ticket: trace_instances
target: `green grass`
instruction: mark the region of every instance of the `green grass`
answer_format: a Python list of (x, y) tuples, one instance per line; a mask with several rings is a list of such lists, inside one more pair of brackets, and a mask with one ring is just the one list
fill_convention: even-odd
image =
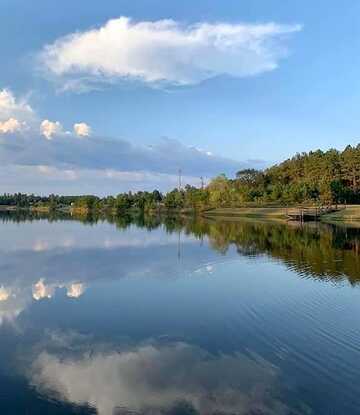
[(355, 222), (360, 222), (360, 205), (348, 205), (343, 209), (339, 211), (333, 213), (327, 214), (322, 217), (322, 220), (328, 222), (337, 222), (339, 221), (348, 223)]
[[(263, 218), (281, 220), (287, 220), (287, 212), (298, 208), (294, 206), (290, 208), (280, 207), (250, 207), (228, 208), (218, 208), (204, 212), (205, 216), (228, 217), (239, 217), (256, 218), (260, 219)], [(360, 223), (360, 205), (349, 205), (344, 208), (336, 212), (326, 214), (321, 217), (321, 221), (327, 222)]]

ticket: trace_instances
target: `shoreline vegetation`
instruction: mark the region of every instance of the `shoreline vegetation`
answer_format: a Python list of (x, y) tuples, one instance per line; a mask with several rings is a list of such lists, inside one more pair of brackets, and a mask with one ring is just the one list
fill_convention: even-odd
[[(18, 223), (45, 220), (49, 222), (78, 221), (90, 226), (106, 221), (121, 231), (133, 226), (151, 231), (161, 227), (169, 234), (176, 234), (178, 238), (178, 248), (181, 243), (181, 234), (190, 235), (202, 242), (206, 236), (211, 247), (221, 253), (226, 253), (231, 246), (236, 247), (237, 252), (244, 256), (252, 257), (265, 254), (279, 260), (292, 269), (296, 269), (302, 277), (310, 277), (342, 284), (346, 280), (353, 286), (360, 285), (360, 242), (359, 238), (360, 226), (338, 226), (332, 223), (310, 222), (305, 223), (277, 221), (242, 217), (237, 220), (227, 216), (218, 220), (214, 217), (200, 217), (179, 215), (175, 216), (165, 215), (132, 215), (126, 214), (115, 216), (101, 214), (94, 211), (84, 215), (76, 215), (62, 214), (56, 210), (49, 213), (33, 212), (23, 209), (10, 212), (1, 212), (0, 219), (3, 223), (13, 222)], [(322, 260), (328, 257), (332, 260)]]
[[(166, 218), (169, 220), (185, 219), (208, 220), (212, 222), (238, 222), (251, 221), (252, 223), (261, 222), (294, 225), (300, 224), (300, 221), (289, 221), (286, 215), (287, 208), (281, 207), (248, 207), (211, 209), (202, 212), (189, 210), (158, 210), (142, 211), (138, 209), (131, 209), (120, 212), (113, 210), (102, 210), (79, 208), (67, 208), (51, 209), (48, 207), (24, 207), (0, 206), (0, 213), (6, 213), (20, 215), (20, 217), (28, 217), (28, 215), (34, 215), (33, 217), (38, 219), (59, 218), (93, 222), (99, 220), (108, 220), (114, 222), (126, 220), (133, 217), (133, 220), (156, 221)], [(345, 208), (341, 206), (339, 211), (321, 216), (317, 222), (327, 224), (347, 226), (353, 228), (360, 228), (360, 205), (349, 205)]]
[[(281, 222), (289, 221), (287, 214), (291, 210), (300, 210), (304, 208), (304, 205), (298, 205), (287, 207), (280, 206), (276, 207), (272, 206), (261, 206), (221, 208), (213, 208), (201, 210), (187, 209), (168, 209), (159, 207), (155, 209), (141, 210), (137, 208), (132, 208), (119, 211), (115, 209), (109, 209), (103, 210), (94, 208), (63, 206), (58, 207), (42, 206), (25, 206), (21, 207), (0, 205), (0, 211), (29, 211), (33, 213), (46, 214), (53, 212), (68, 214), (81, 217), (94, 213), (101, 215), (102, 214), (112, 216), (148, 214), (146, 215), (193, 216), (200, 216), (206, 218), (224, 220), (249, 219), (254, 219)], [(319, 217), (319, 221), (327, 223), (342, 223), (347, 224), (358, 223), (360, 226), (360, 204), (358, 205), (338, 205), (338, 211), (325, 214)], [(305, 206), (308, 207), (316, 208), (316, 206)]]
[(332, 149), (325, 152), (319, 150), (312, 152), (299, 154), (279, 164), (262, 171), (251, 169), (239, 170), (234, 178), (228, 178), (223, 174), (216, 177), (201, 188), (188, 185), (174, 189), (164, 194), (157, 190), (121, 193), (116, 196), (99, 197), (94, 195), (70, 196), (51, 195), (47, 196), (26, 195), (21, 193), (0, 195), (0, 210), (27, 209), (36, 212), (60, 211), (78, 215), (83, 215), (94, 212), (118, 215), (137, 213), (156, 214), (182, 214), (218, 217), (237, 217), (262, 218), (276, 220), (285, 220), (290, 209), (303, 209), (308, 208), (317, 209), (336, 205), (342, 207), (335, 211), (323, 213), (318, 219), (323, 221), (344, 222), (360, 222), (360, 143), (357, 147), (347, 146), (343, 152)]

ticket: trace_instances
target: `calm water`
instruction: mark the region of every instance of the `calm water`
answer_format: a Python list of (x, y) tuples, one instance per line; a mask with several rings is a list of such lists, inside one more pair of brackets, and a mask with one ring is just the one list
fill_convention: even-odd
[(132, 222), (125, 217), (117, 221), (28, 218), (6, 214), (0, 217), (0, 415), (50, 414), (54, 415), (89, 414), (112, 415), (136, 413), (156, 415), (219, 414), (347, 414), (360, 414), (360, 230), (320, 225), (292, 226), (246, 221), (237, 222), (139, 219)]

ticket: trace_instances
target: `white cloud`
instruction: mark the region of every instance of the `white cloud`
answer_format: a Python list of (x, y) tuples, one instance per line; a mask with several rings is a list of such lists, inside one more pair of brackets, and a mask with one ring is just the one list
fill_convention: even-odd
[(58, 168), (47, 165), (37, 165), (36, 168), (37, 172), (44, 176), (57, 180), (75, 180), (79, 177), (78, 176), (77, 172), (71, 169), (58, 169)]
[(15, 118), (9, 118), (8, 120), (4, 121), (0, 121), (0, 134), (14, 133), (17, 132), (21, 131), (22, 129), (26, 128), (26, 123), (24, 122), (20, 122)]
[(46, 119), (47, 120), (42, 121), (41, 125), (40, 126), (40, 133), (46, 137), (46, 139), (51, 140), (54, 134), (60, 134), (63, 130), (63, 128), (59, 121), (54, 122), (50, 121)]
[(52, 166), (42, 165), (38, 165), (37, 168), (38, 172), (42, 174), (47, 176), (52, 175), (55, 169), (56, 168), (50, 167)]
[(278, 65), (279, 60), (287, 55), (287, 50), (284, 44), (284, 37), (301, 29), (301, 25), (284, 25), (272, 23), (258, 24), (203, 23), (184, 25), (172, 20), (147, 21), (135, 22), (126, 17), (109, 20), (103, 27), (68, 35), (45, 47), (40, 55), (40, 63), (55, 77), (67, 77), (67, 84), (77, 89), (83, 88), (81, 80), (86, 84), (96, 81), (113, 81), (117, 79), (135, 79), (150, 83), (165, 82), (177, 85), (195, 84), (218, 75), (225, 74), (236, 77), (247, 77), (275, 69)]
[(79, 123), (75, 123), (73, 127), (75, 134), (80, 137), (85, 137), (90, 136), (91, 132), (91, 127), (87, 124), (83, 122)]
[(35, 115), (33, 110), (25, 98), (21, 98), (17, 99), (11, 90), (7, 89), (0, 89), (0, 134), (8, 134), (20, 132), (28, 130), (28, 123), (31, 124), (35, 121)]
[(37, 283), (33, 285), (33, 298), (38, 301), (39, 300), (46, 298), (52, 298), (55, 288), (51, 286), (46, 285), (43, 278), (41, 278)]
[(25, 98), (16, 99), (16, 98), (12, 91), (8, 89), (0, 89), (0, 120), (8, 119), (12, 117), (20, 119), (25, 119), (33, 116), (33, 111), (31, 107)]
[(67, 296), (71, 298), (78, 298), (84, 293), (85, 289), (85, 287), (83, 283), (72, 283), (67, 289)]
[(0, 286), (0, 302), (5, 301), (7, 301), (8, 300), (10, 296), (10, 292), (6, 289), (5, 288), (4, 286)]
[(75, 123), (73, 126), (73, 133), (69, 131), (64, 131), (62, 124), (58, 121), (51, 121), (46, 119), (41, 122), (38, 116), (28, 103), (26, 98), (16, 98), (13, 92), (8, 89), (0, 89), (0, 134), (7, 134), (16, 133), (22, 131), (26, 131), (32, 134), (38, 129), (40, 129), (40, 133), (49, 140), (51, 140), (53, 136), (58, 134), (85, 137), (91, 135), (91, 127), (84, 122)]
[(10, 90), (6, 89), (2, 89), (4, 90), (0, 90), (0, 110), (2, 114), (6, 111), (12, 111), (17, 108), (17, 104), (15, 98), (13, 94)]

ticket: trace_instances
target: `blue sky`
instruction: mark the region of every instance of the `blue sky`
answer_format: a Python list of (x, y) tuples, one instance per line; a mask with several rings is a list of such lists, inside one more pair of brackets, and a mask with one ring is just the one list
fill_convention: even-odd
[[(101, 2), (36, 0), (1, 0), (0, 51), (0, 89), (11, 95), (13, 112), (0, 108), (0, 126), (12, 118), (21, 124), (6, 124), (0, 137), (0, 160), (9, 165), (7, 176), (3, 181), (3, 191), (31, 191), (45, 193), (51, 190), (67, 193), (81, 192), (112, 193), (128, 189), (159, 187), (165, 189), (174, 185), (177, 168), (182, 167), (189, 182), (197, 183), (199, 175), (210, 176), (223, 171), (231, 176), (238, 166), (262, 167), (288, 157), (297, 152), (334, 147), (339, 148), (358, 142), (360, 127), (358, 81), (360, 27), (358, 23), (360, 3), (355, 1), (283, 1), (267, 0), (230, 1), (206, 0), (172, 2), (161, 0), (131, 1), (105, 0)], [(95, 153), (89, 158), (91, 144), (86, 143), (87, 151), (78, 146), (67, 153), (77, 152), (76, 158), (65, 155), (61, 140), (71, 140), (74, 123), (86, 128), (81, 141), (105, 140), (99, 163)], [(123, 152), (115, 145), (122, 155), (118, 166), (112, 160), (113, 147), (107, 140), (129, 144), (130, 151)], [(151, 145), (162, 153), (151, 160), (149, 169), (142, 153)], [(39, 127), (44, 120), (50, 120), (48, 140), (44, 144), (44, 130)], [(164, 30), (164, 19), (173, 21)], [(112, 18), (115, 24), (113, 30), (108, 24)], [(121, 16), (131, 19), (121, 24)]]

